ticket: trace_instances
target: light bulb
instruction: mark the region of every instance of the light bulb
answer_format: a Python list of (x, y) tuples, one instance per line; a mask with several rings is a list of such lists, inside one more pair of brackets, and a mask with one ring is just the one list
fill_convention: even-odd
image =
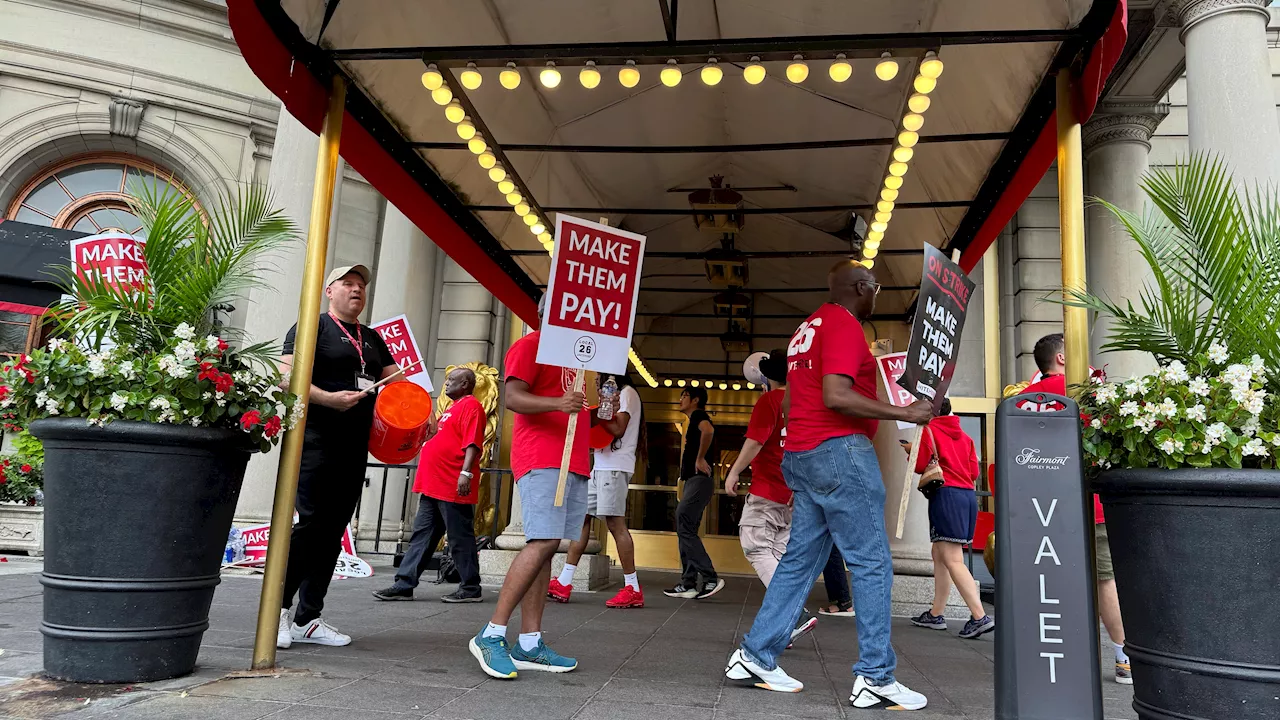
[(864, 246), (862, 253), (864, 258), (869, 259), (875, 258), (878, 254), (878, 249), (873, 247), (869, 248)]
[(937, 83), (936, 79), (920, 75), (915, 78), (913, 85), (914, 89), (919, 93), (926, 95), (931, 92), (936, 88)]
[(850, 79), (853, 70), (851, 64), (847, 62), (845, 54), (837, 54), (836, 59), (829, 67), (829, 76), (835, 82), (842, 83)]
[(744, 80), (749, 84), (754, 85), (758, 85), (765, 79), (767, 72), (764, 66), (761, 64), (758, 56), (752, 56), (749, 64), (744, 68), (743, 73)]
[[(878, 249), (881, 243), (880, 239), (873, 239), (869, 238), (868, 240), (864, 242), (864, 249)], [(877, 233), (876, 235), (881, 238), (883, 237), (883, 233)]]
[(892, 212), (895, 206), (893, 202), (883, 200), (878, 202), (876, 207), (877, 211), (882, 212)]
[(916, 113), (923, 113), (928, 110), (931, 104), (930, 98), (926, 95), (917, 93), (910, 96), (908, 102), (908, 106), (910, 110)]
[(471, 140), (478, 132), (469, 118), (465, 118), (457, 124), (456, 129), (458, 136), (463, 140)]
[(870, 227), (872, 231), (884, 233), (887, 229), (887, 223), (881, 222), (873, 222)]
[(469, 62), (466, 68), (460, 75), (460, 82), (467, 90), (476, 90), (481, 86), (483, 79), (474, 62)]
[(561, 79), (561, 73), (557, 70), (553, 61), (548, 61), (545, 68), (540, 72), (539, 77), (541, 84), (548, 89), (556, 88), (560, 83)]
[(916, 145), (919, 139), (919, 134), (913, 131), (907, 130), (902, 132), (898, 136), (898, 144), (903, 147), (912, 148)]
[(483, 137), (477, 134), (468, 141), (468, 149), (474, 154), (478, 155), (483, 153), (487, 149), (487, 145)]
[(553, 244), (553, 239), (551, 234), (544, 229), (543, 233), (539, 233), (538, 240), (544, 244)]
[(628, 60), (624, 66), (620, 68), (618, 77), (621, 85), (627, 88), (634, 88), (639, 82), (641, 77), (640, 72), (636, 66), (634, 60)]
[(754, 390), (755, 388), (755, 384), (751, 382), (747, 382), (746, 386), (748, 390)]
[(795, 84), (803, 83), (807, 78), (810, 71), (802, 56), (798, 54), (794, 56), (793, 61), (786, 69), (786, 75), (789, 81)]
[(666, 387), (670, 387), (674, 384), (673, 383), (671, 379), (665, 379), (662, 384)]
[(721, 80), (723, 76), (723, 72), (715, 58), (710, 58), (707, 64), (700, 70), (700, 76), (705, 85), (712, 86), (717, 85)]
[(872, 231), (868, 233), (867, 243), (874, 243), (878, 244), (883, 238), (884, 234), (885, 233), (881, 232)]
[(682, 379), (681, 379), (677, 381), (677, 386), (680, 387), (685, 387), (686, 383), (686, 381)]
[(723, 382), (720, 382), (718, 386), (720, 390), (726, 390), (728, 387), (727, 383)]
[(903, 180), (901, 176), (888, 175), (884, 181), (884, 188), (896, 190), (902, 186)]
[(907, 173), (908, 167), (907, 163), (899, 162), (894, 162), (889, 165), (889, 171), (890, 175), (900, 178), (902, 177)]
[(675, 59), (670, 59), (660, 73), (660, 79), (663, 84), (668, 87), (674, 87), (679, 84), (682, 78), (682, 74)]
[(738, 391), (742, 389), (742, 387), (740, 383), (734, 383), (732, 386), (733, 390)]
[(690, 381), (690, 385), (695, 388), (699, 387), (700, 383), (701, 382), (695, 379)]
[(893, 151), (893, 157), (896, 161), (903, 162), (908, 162), (914, 157), (914, 152), (913, 148), (899, 147)]
[(491, 181), (500, 182), (506, 178), (506, 171), (501, 165), (496, 165), (490, 169), (488, 174)]
[(453, 98), (452, 90), (446, 86), (441, 86), (431, 91), (431, 96), (434, 102), (441, 106), (447, 106)]
[(903, 118), (902, 125), (906, 130), (917, 131), (921, 129), (924, 123), (924, 119), (922, 115), (915, 113), (908, 113)]
[(881, 54), (881, 59), (878, 63), (875, 70), (877, 77), (883, 81), (889, 81), (895, 78), (898, 74), (899, 68), (897, 63), (887, 51)]
[(517, 215), (523, 217), (529, 215), (530, 211), (530, 206), (523, 202), (515, 206), (515, 211)]
[(600, 84), (601, 76), (594, 61), (587, 61), (585, 66), (580, 70), (579, 77), (580, 84), (587, 89), (594, 89)]
[(864, 259), (861, 264), (868, 269), (872, 269), (874, 266), (874, 260), (868, 259)]
[(429, 64), (426, 71), (422, 74), (421, 79), (422, 84), (428, 91), (433, 91), (443, 86), (443, 77), (437, 68), (435, 64)]
[(520, 204), (524, 200), (520, 193), (513, 191), (507, 194), (506, 197), (507, 202), (513, 206)]
[(899, 192), (897, 189), (886, 188), (881, 189), (880, 196), (882, 200), (890, 201), (894, 201), (898, 198)]
[(531, 227), (537, 223), (538, 223), (538, 218), (536, 214), (525, 214), (522, 218), (526, 225)]
[(892, 214), (891, 212), (876, 212), (874, 216), (876, 221), (888, 223), (891, 220)]
[(454, 124), (461, 122), (466, 117), (464, 108), (456, 100), (452, 100), (445, 108), (445, 114), (447, 119)]
[(518, 87), (521, 81), (521, 75), (514, 63), (509, 62), (504, 70), (502, 70), (499, 76), (499, 80), (501, 85), (508, 90), (512, 90)]
[(545, 226), (541, 223), (536, 223), (530, 227), (532, 233), (539, 236), (546, 232)]
[(491, 151), (486, 150), (477, 157), (478, 162), (482, 168), (487, 170), (495, 167), (497, 162), (496, 157)]
[(515, 188), (514, 182), (509, 179), (505, 179), (498, 182), (497, 188), (499, 192), (505, 195), (513, 192)]
[(919, 72), (922, 76), (936, 80), (942, 74), (944, 67), (943, 63), (933, 51), (927, 51), (925, 57), (919, 67)]

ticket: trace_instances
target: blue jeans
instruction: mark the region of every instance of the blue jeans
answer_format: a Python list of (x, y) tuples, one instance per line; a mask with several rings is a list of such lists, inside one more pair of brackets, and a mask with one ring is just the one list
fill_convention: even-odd
[(833, 541), (851, 570), (860, 656), (851, 671), (876, 685), (893, 682), (896, 659), (890, 640), (892, 563), (883, 516), (885, 492), (876, 455), (870, 439), (860, 434), (830, 439), (811, 451), (785, 452), (782, 468), (787, 485), (794, 491), (794, 509), (790, 539), (752, 627), (743, 640), (742, 649), (765, 669), (775, 669), (778, 657), (785, 649), (810, 591), (831, 556)]

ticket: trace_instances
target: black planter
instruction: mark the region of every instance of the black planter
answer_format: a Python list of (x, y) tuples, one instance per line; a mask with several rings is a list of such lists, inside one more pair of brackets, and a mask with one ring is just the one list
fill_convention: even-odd
[(83, 419), (52, 418), (32, 422), (31, 432), (45, 444), (45, 519), (44, 622), (44, 668), (49, 677), (76, 682), (144, 682), (188, 674), (195, 665), (234, 512), (251, 449), (244, 434), (236, 431), (119, 421), (100, 428), (88, 426)]
[(1109, 470), (1094, 484), (1103, 501), (1134, 683), (1134, 708), (1143, 720), (1273, 720), (1280, 717), (1280, 622), (1276, 622), (1276, 602), (1280, 597), (1280, 470)]

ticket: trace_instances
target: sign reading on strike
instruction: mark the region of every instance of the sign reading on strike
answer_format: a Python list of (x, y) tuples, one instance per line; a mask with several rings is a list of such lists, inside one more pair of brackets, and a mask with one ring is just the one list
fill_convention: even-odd
[(556, 238), (537, 359), (540, 364), (589, 369), (596, 372), (625, 373), (633, 328), (646, 237), (559, 213), (556, 222)]
[(140, 288), (147, 275), (147, 267), (143, 251), (145, 240), (117, 231), (107, 231), (99, 234), (73, 240), (70, 245), (73, 269), (77, 276), (84, 279), (91, 279), (115, 287)]
[[(912, 404), (916, 398), (907, 390), (900, 385), (898, 381), (905, 371), (907, 363), (907, 351), (878, 356), (876, 359), (881, 378), (885, 388), (888, 402), (895, 407), (906, 407)], [(899, 429), (914, 428), (914, 424), (898, 421), (897, 425)]]
[(379, 322), (371, 326), (383, 339), (396, 365), (402, 368), (414, 366), (403, 374), (405, 378), (419, 385), (429, 392), (434, 392), (429, 373), (419, 361), (423, 358), (406, 316), (404, 314)]
[(939, 411), (956, 367), (959, 345), (968, 303), (975, 286), (960, 267), (946, 258), (943, 253), (931, 245), (925, 244), (924, 270), (918, 298), (905, 369), (899, 381), (902, 387), (918, 398), (932, 401), (935, 413)]

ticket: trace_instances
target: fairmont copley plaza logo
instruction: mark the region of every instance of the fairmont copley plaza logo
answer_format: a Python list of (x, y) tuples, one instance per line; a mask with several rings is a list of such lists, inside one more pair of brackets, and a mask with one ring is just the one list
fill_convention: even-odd
[(1057, 470), (1066, 465), (1068, 461), (1068, 456), (1040, 456), (1040, 449), (1034, 448), (1024, 448), (1015, 458), (1016, 464), (1033, 469)]

